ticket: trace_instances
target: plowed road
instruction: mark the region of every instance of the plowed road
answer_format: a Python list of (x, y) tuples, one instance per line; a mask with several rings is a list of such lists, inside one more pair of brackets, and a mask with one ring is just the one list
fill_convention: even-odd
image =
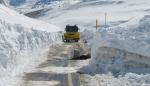
[(46, 61), (38, 66), (35, 71), (31, 72), (32, 73), (27, 73), (25, 77), (24, 76), (25, 81), (23, 86), (80, 86), (80, 78), (78, 74), (76, 73), (79, 67), (74, 65), (77, 64), (75, 63), (79, 61), (76, 61), (68, 60), (74, 56), (74, 49), (79, 49), (79, 51), (83, 53), (84, 51), (84, 49), (82, 49), (82, 45), (78, 44), (68, 45), (61, 44), (59, 45), (52, 45), (49, 50), (48, 55), (47, 61)]

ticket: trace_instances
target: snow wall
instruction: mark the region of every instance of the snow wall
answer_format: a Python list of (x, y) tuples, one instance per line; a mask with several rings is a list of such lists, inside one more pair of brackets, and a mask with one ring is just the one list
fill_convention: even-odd
[(17, 79), (17, 77), (21, 77), (25, 71), (29, 71), (30, 67), (34, 66), (32, 64), (36, 65), (36, 62), (43, 60), (47, 56), (43, 57), (41, 55), (41, 59), (40, 56), (41, 52), (45, 52), (44, 51), (40, 51), (49, 47), (51, 43), (52, 44), (58, 42), (61, 40), (61, 34), (56, 32), (48, 32), (44, 31), (36, 30), (32, 28), (25, 28), (18, 24), (12, 24), (14, 25), (4, 22), (6, 21), (0, 20), (0, 82), (0, 86), (20, 86), (18, 80), (22, 80), (21, 79)]
[[(99, 73), (105, 73), (112, 72), (115, 76), (124, 74), (123, 75), (130, 72), (134, 73), (143, 74), (149, 73), (150, 71), (150, 47), (149, 43), (150, 43), (149, 39), (150, 35), (150, 27), (149, 29), (150, 22), (149, 24), (150, 19), (150, 15), (145, 15), (145, 16), (137, 18), (134, 19), (124, 24), (120, 25), (116, 27), (111, 27), (104, 30), (105, 29), (101, 29), (100, 31), (100, 35), (99, 33), (95, 35), (95, 37), (92, 41), (92, 49), (91, 53), (92, 55), (92, 59), (90, 64), (90, 68), (93, 68), (88, 71), (88, 72)], [(136, 24), (132, 22), (137, 22)]]

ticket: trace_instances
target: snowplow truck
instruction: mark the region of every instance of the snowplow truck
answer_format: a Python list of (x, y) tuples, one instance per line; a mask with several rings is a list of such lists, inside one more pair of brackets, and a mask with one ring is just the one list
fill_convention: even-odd
[(64, 32), (62, 39), (63, 37), (63, 42), (78, 42), (80, 39), (80, 33), (78, 31), (79, 29), (77, 25), (72, 26), (68, 25), (67, 25), (65, 29), (65, 34)]

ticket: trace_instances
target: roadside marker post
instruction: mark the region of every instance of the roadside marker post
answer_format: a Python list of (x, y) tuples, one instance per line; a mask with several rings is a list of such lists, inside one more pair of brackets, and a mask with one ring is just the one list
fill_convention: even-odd
[(96, 32), (98, 32), (98, 19), (96, 19)]
[(105, 12), (105, 30), (107, 27), (107, 12)]

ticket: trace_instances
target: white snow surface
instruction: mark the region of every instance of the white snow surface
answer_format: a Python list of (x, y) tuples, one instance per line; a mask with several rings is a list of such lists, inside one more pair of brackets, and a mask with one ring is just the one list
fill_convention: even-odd
[[(135, 18), (142, 16), (148, 12), (143, 11), (150, 8), (149, 7), (149, 2), (145, 0), (143, 1), (137, 0), (133, 1), (119, 0), (83, 0), (79, 0), (81, 1), (73, 5), (69, 6), (65, 8), (55, 10), (51, 10), (45, 13), (40, 17), (38, 18), (43, 20), (54, 24), (61, 27), (65, 27), (66, 24), (76, 24), (80, 26), (81, 28), (86, 29), (95, 30), (95, 23), (96, 19), (98, 19), (101, 27), (103, 27), (105, 22), (104, 23), (105, 18), (104, 15), (106, 11), (107, 13), (107, 19), (109, 26), (114, 26), (127, 22), (132, 19)], [(62, 19), (60, 20), (58, 22), (58, 19)], [(49, 15), (50, 14), (52, 15)]]
[(55, 9), (60, 8), (74, 4), (78, 3), (80, 0), (6, 0), (10, 7), (22, 13), (25, 13), (30, 12), (35, 10), (44, 9)]
[[(40, 19), (56, 25), (62, 28), (67, 24), (76, 24), (80, 27), (82, 32), (85, 29), (91, 30), (91, 33), (89, 34), (90, 31), (85, 30), (86, 33), (81, 34), (85, 39), (92, 38), (93, 30), (95, 33), (95, 20), (98, 19), (100, 24), (100, 29), (96, 34), (91, 44), (92, 48), (92, 58), (90, 64), (89, 63), (90, 70), (86, 70), (88, 71), (94, 70), (90, 68), (94, 68), (96, 70), (104, 69), (102, 71), (103, 74), (98, 74), (98, 79), (104, 79), (102, 83), (105, 86), (149, 86), (150, 84), (149, 78), (150, 79), (149, 70), (148, 72), (146, 71), (150, 69), (149, 64), (149, 58), (150, 54), (149, 47), (150, 49), (149, 42), (149, 35), (150, 7), (150, 1), (148, 0), (80, 0), (79, 2), (70, 6), (66, 6), (65, 8), (55, 9), (42, 14), (39, 18)], [(122, 50), (121, 51), (117, 51), (117, 56), (110, 52), (105, 51), (101, 54), (105, 54), (109, 53), (110, 57), (106, 56), (102, 56), (98, 55), (100, 54), (99, 50), (104, 51), (100, 48), (104, 46), (108, 47), (108, 51), (110, 47)], [(131, 69), (133, 68), (137, 70), (131, 71), (126, 71), (126, 70), (123, 65), (124, 61), (127, 61), (127, 66), (128, 64)], [(123, 56), (122, 53), (134, 53), (132, 58), (132, 54), (128, 56), (131, 57), (126, 60), (120, 56)], [(104, 28), (105, 23), (104, 20), (105, 20), (104, 15), (106, 11), (107, 13), (107, 29)], [(112, 72), (112, 75), (108, 75), (107, 72)], [(116, 58), (112, 60), (111, 56), (115, 56)], [(143, 56), (141, 57), (143, 58), (138, 58), (139, 55)], [(139, 74), (135, 73), (135, 71), (140, 72)], [(141, 62), (143, 64), (135, 63), (137, 62)], [(118, 77), (114, 77), (116, 73)], [(93, 86), (94, 82), (92, 82), (91, 86)], [(132, 65), (132, 62), (129, 61), (134, 61)], [(95, 71), (97, 72), (101, 72), (101, 71)], [(107, 59), (105, 58), (103, 57), (107, 57)], [(134, 72), (132, 73), (129, 72)]]
[(149, 76), (150, 76), (149, 74), (145, 75), (141, 75), (143, 74), (139, 75), (134, 73), (129, 73), (124, 76), (125, 77), (119, 76), (118, 78), (114, 77), (111, 73), (107, 74), (103, 74), (99, 75), (101, 74), (97, 74), (93, 76), (92, 76), (85, 74), (87, 75), (81, 75), (84, 76), (85, 80), (85, 83), (87, 83), (82, 86), (94, 86), (92, 85), (97, 86), (149, 86), (149, 80), (150, 80)]
[[(31, 30), (33, 28), (37, 30), (40, 30), (52, 32), (57, 32), (61, 30), (57, 27), (53, 25), (46, 23), (45, 22), (34, 19), (29, 18), (12, 10), (2, 5), (0, 5), (0, 10), (1, 8), (0, 15), (1, 13), (0, 17), (2, 21), (6, 21), (7, 23), (14, 24), (15, 23), (16, 24), (20, 24), (20, 22), (22, 26), (28, 28), (31, 28), (29, 30)], [(29, 29), (25, 29), (27, 30)]]
[(14, 11), (2, 5), (0, 5), (0, 86), (20, 86), (20, 85), (22, 82), (22, 77), (26, 71), (30, 71), (38, 64), (45, 60), (47, 56), (48, 46), (53, 43), (60, 42), (61, 38), (60, 33), (57, 32), (61, 30), (59, 28), (53, 25), (34, 19), (29, 18)]
[(6, 6), (7, 4), (5, 0), (0, 0), (0, 4), (2, 4)]

